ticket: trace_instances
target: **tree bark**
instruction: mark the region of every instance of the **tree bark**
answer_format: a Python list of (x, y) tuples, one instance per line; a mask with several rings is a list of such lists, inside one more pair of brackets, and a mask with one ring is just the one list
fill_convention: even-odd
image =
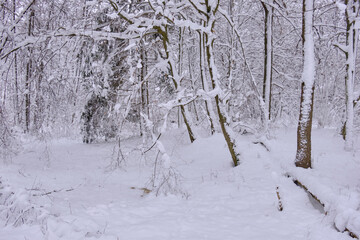
[[(147, 64), (147, 60), (145, 46), (143, 42), (141, 42), (141, 49), (140, 47), (141, 55), (141, 60), (140, 79), (141, 85), (140, 89), (141, 101), (141, 107), (140, 112), (147, 115), (148, 118), (150, 118), (149, 114), (148, 101), (148, 89), (147, 79), (145, 79), (145, 77), (147, 73), (146, 64)], [(143, 118), (141, 118), (140, 121), (140, 134), (141, 136), (145, 136), (146, 131), (145, 130), (145, 123)]]
[[(25, 91), (25, 132), (29, 132), (30, 126), (30, 122), (31, 98), (30, 91), (31, 85), (32, 65), (32, 61), (31, 57), (32, 51), (30, 47), (28, 48), (29, 58), (26, 67)], [(28, 36), (30, 37), (32, 34), (33, 29), (34, 25), (34, 19), (35, 13), (33, 9), (31, 9), (28, 25)]]
[[(273, 42), (272, 32), (273, 28), (273, 7), (266, 4), (262, 2), (265, 14), (264, 31), (265, 31), (264, 36), (264, 67), (263, 90), (263, 97), (265, 105), (265, 114), (268, 118), (263, 120), (265, 121), (270, 120), (271, 116), (271, 95), (272, 73), (273, 50), (272, 46)], [(272, 0), (269, 0), (269, 3), (272, 3)]]
[[(239, 155), (236, 150), (235, 138), (231, 136), (231, 132), (228, 128), (228, 124), (225, 113), (221, 106), (219, 94), (215, 95), (215, 102), (221, 128), (226, 142), (233, 162), (233, 166), (238, 166), (240, 162), (238, 157)], [(208, 67), (210, 77), (212, 84), (213, 89), (220, 88), (218, 80), (217, 71), (213, 68), (216, 68), (215, 61), (213, 55), (213, 49), (214, 39), (210, 37), (207, 33), (205, 33), (206, 51)], [(209, 4), (209, 0), (205, 0), (205, 3), (207, 11), (207, 20), (206, 25), (211, 27), (212, 31), (214, 26), (216, 7), (214, 10)]]
[[(15, 110), (15, 123), (18, 124), (20, 123), (20, 118), (19, 101), (19, 97), (18, 93), (19, 89), (18, 82), (18, 69), (17, 58), (17, 54), (15, 51), (14, 56), (14, 80), (15, 96), (14, 100)], [(13, 24), (15, 24), (16, 16), (16, 2), (17, 1), (13, 0)], [(16, 32), (16, 28), (14, 25), (14, 29), (13, 30), (15, 34)]]
[(314, 4), (313, 0), (303, 0), (303, 22), (302, 26), (303, 54), (303, 71), (301, 89), (300, 112), (297, 133), (297, 150), (295, 163), (296, 167), (311, 168), (311, 141), (312, 119), (313, 110), (314, 90), (315, 70), (314, 47), (314, 42), (312, 29), (313, 25), (313, 8)]
[[(166, 26), (164, 31), (158, 28), (157, 29), (162, 36), (163, 46), (166, 54), (166, 58), (168, 61), (169, 68), (170, 72), (170, 75), (173, 81), (175, 90), (178, 91), (179, 89), (179, 83), (176, 81), (180, 81), (180, 79), (176, 79), (175, 74), (174, 66), (173, 65), (170, 58), (170, 54), (168, 48), (168, 37), (167, 26)], [(180, 105), (180, 111), (185, 123), (191, 143), (193, 143), (196, 139), (190, 123), (190, 120), (187, 115), (185, 109), (184, 105)]]
[(358, 38), (358, 31), (355, 27), (356, 18), (358, 15), (360, 6), (358, 1), (350, 0), (345, 0), (346, 7), (346, 11), (345, 11), (347, 27), (346, 36), (346, 49), (345, 53), (346, 59), (346, 68), (345, 85), (346, 107), (346, 118), (343, 135), (345, 139), (345, 150), (352, 150), (354, 142), (353, 137), (354, 105), (354, 88), (355, 64), (357, 44)]
[[(205, 40), (203, 33), (199, 31), (199, 44), (200, 62), (199, 60), (200, 66), (200, 73), (202, 88), (205, 92), (209, 91), (205, 76), (204, 77), (205, 72), (204, 67), (205, 62), (204, 57), (204, 52)], [(210, 131), (212, 136), (215, 132), (215, 128), (212, 115), (211, 112), (213, 111), (212, 107), (211, 100), (210, 101), (206, 99), (204, 100), (205, 104), (205, 108), (210, 126)]]

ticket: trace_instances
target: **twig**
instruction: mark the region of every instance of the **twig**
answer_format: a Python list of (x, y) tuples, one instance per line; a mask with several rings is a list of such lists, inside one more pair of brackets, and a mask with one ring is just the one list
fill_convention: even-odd
[(160, 139), (161, 135), (161, 133), (160, 133), (157, 138), (154, 142), (150, 147), (151, 148), (149, 148), (145, 151), (142, 153), (144, 154), (151, 150), (156, 144), (159, 139)]
[(55, 190), (48, 192), (40, 194), (34, 194), (31, 196), (44, 196), (49, 195), (54, 193), (65, 192), (63, 191), (68, 192), (75, 190), (73, 189), (75, 188), (69, 188), (71, 189), (67, 189), (63, 190), (64, 189)]
[(279, 187), (277, 185), (276, 189), (276, 193), (278, 200), (278, 209), (279, 211), (283, 211), (283, 206), (280, 195), (279, 191)]
[(270, 151), (270, 150), (266, 145), (264, 142), (260, 141), (256, 141), (252, 143), (255, 144), (259, 144), (265, 148), (269, 153)]

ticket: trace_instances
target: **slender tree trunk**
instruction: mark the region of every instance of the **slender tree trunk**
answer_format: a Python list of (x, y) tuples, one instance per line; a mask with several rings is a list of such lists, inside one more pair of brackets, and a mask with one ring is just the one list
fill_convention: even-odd
[(44, 68), (44, 65), (41, 61), (40, 66), (38, 66), (38, 78), (35, 85), (35, 104), (36, 108), (34, 112), (34, 128), (38, 131), (41, 127), (43, 119), (43, 105), (41, 89), (42, 80)]
[[(264, 121), (270, 120), (271, 116), (271, 95), (272, 73), (272, 68), (273, 50), (272, 45), (273, 39), (272, 35), (273, 25), (273, 7), (269, 6), (263, 2), (262, 3), (265, 14), (265, 19), (264, 50), (264, 69), (263, 92), (263, 97), (265, 105), (265, 115), (267, 115), (267, 119), (264, 119)], [(270, 5), (273, 0), (269, 0)]]
[[(25, 131), (29, 133), (30, 125), (30, 115), (31, 101), (30, 96), (31, 84), (30, 79), (31, 81), (32, 69), (32, 51), (30, 47), (28, 48), (29, 58), (26, 66), (26, 70), (25, 89)], [(34, 10), (31, 10), (29, 18), (28, 29), (28, 36), (30, 37), (32, 34), (33, 27), (34, 21), (34, 17), (35, 15)]]
[[(195, 93), (195, 79), (194, 81), (192, 73), (193, 71), (191, 64), (190, 49), (188, 49), (188, 54), (187, 52), (188, 58), (188, 64), (189, 72), (189, 76), (191, 80), (191, 83), (192, 89)], [(197, 112), (196, 103), (197, 102), (193, 101), (194, 113), (195, 113), (196, 121), (199, 121), (199, 117)]]
[(346, 37), (346, 49), (345, 53), (346, 59), (346, 74), (345, 79), (346, 113), (346, 120), (343, 129), (343, 135), (345, 139), (345, 150), (353, 150), (354, 140), (353, 134), (354, 128), (353, 124), (354, 118), (354, 85), (356, 52), (357, 48), (358, 36), (358, 31), (355, 27), (356, 18), (359, 13), (360, 4), (358, 1), (350, 0), (346, 0), (345, 3), (347, 6), (345, 13), (346, 15), (347, 28)]
[[(168, 61), (169, 68), (170, 72), (170, 75), (173, 81), (175, 90), (178, 91), (179, 89), (180, 80), (178, 74), (174, 69), (176, 67), (170, 57), (170, 54), (168, 48), (168, 36), (167, 27), (165, 27), (165, 31), (161, 30), (160, 34), (162, 34), (163, 40), (163, 46), (166, 54), (166, 58)], [(187, 129), (188, 133), (191, 143), (195, 141), (196, 140), (195, 135), (192, 129), (191, 125), (190, 120), (187, 115), (184, 105), (180, 105), (180, 111)]]
[(303, 22), (302, 27), (303, 49), (303, 59), (304, 59), (301, 90), (300, 112), (297, 133), (297, 149), (295, 165), (298, 167), (311, 168), (311, 139), (312, 121), (313, 107), (314, 91), (315, 69), (314, 44), (313, 33), (313, 8), (314, 4), (313, 0), (303, 0)]
[[(209, 89), (208, 85), (206, 81), (204, 66), (205, 62), (204, 57), (204, 53), (205, 39), (203, 33), (199, 31), (199, 42), (200, 62), (200, 75), (201, 79), (202, 89), (207, 92)], [(213, 111), (211, 100), (209, 100), (205, 99), (205, 108), (208, 119), (210, 126), (211, 135), (215, 133), (215, 128), (212, 115), (215, 115), (210, 113), (214, 112)]]
[(17, 55), (15, 52), (14, 57), (14, 80), (15, 96), (14, 100), (15, 110), (15, 123), (18, 124), (20, 123), (20, 118), (19, 101), (19, 96), (18, 91), (19, 93), (18, 75), (17, 57)]
[[(18, 79), (18, 69), (17, 58), (17, 54), (15, 51), (14, 56), (14, 84), (15, 96), (14, 100), (15, 110), (15, 123), (18, 124), (20, 123), (20, 118), (19, 101), (19, 97), (18, 90), (19, 92)], [(17, 1), (13, 0), (13, 24), (15, 24), (16, 16), (16, 2)], [(16, 28), (14, 25), (14, 35), (16, 32)]]
[[(238, 157), (240, 156), (236, 151), (235, 137), (231, 136), (231, 130), (227, 128), (229, 124), (222, 106), (221, 105), (219, 94), (215, 95), (215, 102), (221, 128), (226, 142), (233, 162), (234, 166), (238, 166), (240, 162)], [(205, 33), (206, 51), (209, 73), (212, 84), (213, 89), (221, 89), (219, 83), (217, 73), (213, 51), (214, 38)], [(211, 31), (215, 24), (215, 12), (217, 8), (213, 9), (209, 4), (209, 0), (205, 0), (205, 4), (207, 11), (207, 18), (206, 25), (211, 27)]]
[(31, 64), (31, 60), (29, 59), (27, 64), (26, 66), (26, 70), (25, 89), (25, 132), (29, 132), (30, 124), (30, 106), (31, 102), (30, 101), (30, 86)]
[[(143, 42), (141, 42), (141, 60), (140, 79), (141, 85), (140, 89), (141, 101), (141, 106), (140, 111), (142, 114), (146, 114), (149, 118), (147, 107), (148, 109), (147, 94), (147, 85), (145, 81), (146, 71), (146, 66), (145, 48)], [(140, 134), (141, 136), (145, 135), (146, 131), (145, 130), (145, 123), (143, 118), (141, 118), (140, 121)]]
[[(232, 97), (235, 92), (234, 89), (235, 85), (234, 84), (233, 74), (233, 70), (235, 67), (235, 53), (236, 47), (234, 39), (235, 33), (235, 32), (234, 28), (229, 25), (227, 27), (227, 33), (230, 39), (229, 40), (230, 49), (229, 53), (227, 77), (228, 79), (228, 93), (230, 96), (227, 100), (227, 111), (229, 119), (233, 119), (234, 114), (233, 113), (233, 97)], [(228, 14), (232, 22), (234, 22), (233, 11), (234, 13), (234, 6), (235, 8), (234, 0), (230, 0), (229, 3), (228, 10)]]
[[(221, 128), (226, 142), (233, 161), (234, 166), (237, 166), (239, 163), (239, 159), (235, 149), (236, 147), (234, 138), (230, 136), (230, 133), (228, 127), (228, 122), (226, 118), (226, 114), (223, 112), (218, 93), (215, 97), (215, 102)], [(213, 61), (212, 50), (210, 46), (211, 45), (207, 45), (207, 56), (209, 68), (209, 71), (210, 77), (212, 81), (212, 86), (214, 90), (217, 86), (215, 78), (214, 80)]]

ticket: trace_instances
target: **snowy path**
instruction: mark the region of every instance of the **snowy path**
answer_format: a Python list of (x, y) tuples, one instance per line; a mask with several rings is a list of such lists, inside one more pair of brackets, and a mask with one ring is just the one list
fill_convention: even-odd
[[(64, 239), (68, 240), (77, 239), (175, 239), (214, 239), (245, 239), (293, 240), (302, 239), (352, 239), (345, 234), (339, 233), (334, 229), (332, 220), (328, 217), (312, 202), (304, 191), (294, 185), (291, 180), (280, 175), (283, 171), (282, 165), (288, 165), (293, 155), (294, 142), (289, 141), (293, 136), (282, 136), (271, 142), (272, 152), (268, 153), (261, 146), (252, 144), (248, 139), (239, 139), (238, 145), (243, 153), (241, 166), (231, 169), (224, 142), (221, 135), (206, 139), (200, 139), (192, 145), (178, 143), (172, 139), (166, 139), (166, 145), (182, 177), (182, 187), (185, 193), (183, 196), (164, 196), (156, 197), (150, 194), (143, 197), (144, 192), (138, 188), (144, 187), (152, 172), (151, 163), (152, 159), (140, 159), (139, 152), (131, 152), (125, 170), (107, 171), (111, 158), (112, 144), (102, 144), (86, 145), (72, 141), (55, 141), (48, 145), (48, 151), (43, 145), (33, 144), (26, 146), (27, 150), (14, 159), (12, 164), (0, 167), (0, 175), (5, 183), (11, 185), (14, 190), (20, 188), (35, 189), (32, 194), (58, 190), (62, 191), (44, 196), (31, 198), (36, 204), (44, 206), (50, 213), (45, 225), (22, 226), (17, 228), (9, 226), (0, 228), (0, 239), (8, 240), (27, 239)], [(360, 178), (333, 177), (334, 171), (343, 171), (325, 164), (323, 160), (329, 156), (322, 144), (314, 150), (316, 158), (315, 166), (321, 169), (321, 181), (332, 179), (340, 187)], [(277, 209), (276, 186), (279, 186), (284, 208), (281, 213)], [(355, 174), (360, 160), (357, 156), (346, 158)], [(133, 139), (126, 144), (136, 146), (138, 142)], [(324, 142), (325, 138), (318, 136), (318, 143)], [(355, 189), (356, 185), (352, 184), (349, 188)]]

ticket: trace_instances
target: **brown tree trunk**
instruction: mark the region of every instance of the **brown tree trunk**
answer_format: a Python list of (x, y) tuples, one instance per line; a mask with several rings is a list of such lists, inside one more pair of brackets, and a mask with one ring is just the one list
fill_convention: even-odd
[[(141, 105), (140, 112), (147, 115), (148, 118), (150, 118), (149, 114), (148, 105), (148, 89), (147, 80), (145, 79), (147, 70), (146, 67), (146, 53), (144, 44), (141, 41), (141, 63), (142, 65), (140, 71), (140, 79), (141, 85), (140, 89), (141, 101)], [(141, 136), (145, 135), (145, 123), (143, 118), (141, 118), (140, 121), (140, 134)]]
[(303, 56), (304, 62), (301, 89), (300, 112), (297, 133), (297, 150), (295, 163), (296, 167), (311, 168), (311, 141), (312, 119), (313, 111), (314, 89), (315, 66), (314, 55), (314, 42), (312, 30), (313, 24), (313, 0), (303, 0), (303, 22), (302, 27), (303, 49)]
[[(15, 123), (18, 124), (20, 123), (20, 118), (19, 105), (19, 101), (18, 88), (19, 90), (18, 81), (18, 69), (17, 58), (17, 54), (15, 51), (14, 56), (14, 79), (15, 97), (14, 101), (15, 109)], [(16, 2), (17, 1), (13, 0), (13, 22), (15, 25), (16, 15)], [(16, 28), (14, 25), (14, 33), (16, 33)]]
[(273, 7), (268, 5), (263, 2), (262, 3), (265, 12), (264, 31), (264, 67), (263, 90), (263, 97), (265, 105), (265, 108), (267, 112), (267, 119), (263, 119), (265, 120), (263, 121), (270, 120), (271, 116), (271, 97), (272, 75), (272, 70), (273, 52), (272, 48), (273, 36), (272, 32), (273, 24)]
[[(199, 31), (199, 37), (200, 47), (199, 45), (200, 53), (200, 74), (202, 86), (202, 88), (204, 91), (208, 91), (205, 86), (204, 71), (204, 65), (205, 63), (203, 62), (204, 58), (204, 48), (205, 42), (204, 38), (203, 33)], [(214, 125), (213, 120), (210, 113), (208, 100), (205, 99), (205, 108), (209, 122), (210, 126), (210, 130), (212, 135), (215, 133), (215, 129)]]
[[(177, 81), (175, 80), (174, 67), (176, 67), (177, 66), (173, 66), (170, 61), (170, 55), (168, 49), (168, 36), (167, 27), (165, 27), (165, 31), (159, 30), (158, 30), (160, 35), (161, 34), (163, 38), (162, 41), (163, 41), (163, 45), (166, 55), (166, 59), (169, 60), (168, 63), (170, 71), (170, 75), (173, 81), (175, 90), (177, 91), (179, 87)], [(191, 126), (185, 110), (184, 105), (180, 105), (180, 111), (187, 129), (188, 133), (191, 143), (193, 143), (196, 139), (191, 127)]]
[(25, 132), (29, 132), (30, 124), (30, 106), (31, 102), (30, 101), (30, 84), (31, 66), (31, 59), (29, 59), (27, 64), (26, 66), (26, 70), (25, 89)]
[[(228, 122), (224, 111), (221, 105), (219, 94), (215, 95), (215, 102), (220, 124), (222, 131), (224, 137), (232, 159), (234, 166), (238, 166), (240, 162), (238, 156), (240, 155), (236, 151), (236, 147), (235, 140), (230, 134), (228, 127), (229, 123)], [(208, 68), (211, 81), (213, 89), (220, 88), (218, 78), (214, 73), (214, 68), (216, 68), (213, 52), (214, 38), (210, 38), (210, 36), (206, 33), (204, 34), (205, 40), (204, 38), (206, 48), (206, 52)], [(213, 10), (210, 5), (209, 0), (205, 0), (205, 3), (207, 11), (207, 20), (204, 27), (211, 27), (211, 31), (212, 31), (216, 21), (209, 22), (211, 18), (215, 18), (215, 14), (220, 3), (218, 0), (217, 5)]]
[[(26, 66), (26, 70), (25, 89), (25, 131), (29, 133), (30, 125), (30, 116), (31, 100), (30, 95), (31, 85), (30, 78), (31, 80), (32, 70), (32, 61), (31, 57), (32, 52), (31, 48), (28, 48), (29, 57), (28, 62)], [(31, 10), (29, 18), (28, 29), (28, 36), (31, 36), (32, 34), (33, 27), (34, 23), (34, 17), (35, 15), (34, 10)]]
[(41, 90), (42, 78), (43, 78), (44, 64), (41, 62), (37, 69), (38, 71), (37, 76), (38, 74), (38, 78), (35, 84), (35, 104), (36, 108), (34, 112), (34, 129), (39, 130), (41, 127), (43, 119), (43, 102)]
[[(314, 86), (312, 87), (311, 102), (310, 106), (311, 108), (308, 120), (305, 122), (303, 121), (304, 115), (302, 107), (300, 107), (300, 113), (298, 126), (297, 131), (297, 146), (296, 161), (295, 165), (298, 167), (309, 168), (311, 168), (311, 138), (312, 122), (313, 108), (314, 90)], [(305, 103), (304, 102), (304, 91), (305, 85), (306, 84), (302, 83), (301, 92), (301, 104)]]
[[(239, 163), (238, 155), (235, 150), (235, 140), (231, 138), (227, 128), (227, 120), (224, 114), (220, 105), (221, 104), (220, 102), (219, 95), (215, 95), (215, 102), (221, 128), (226, 142), (231, 156), (233, 161), (234, 166), (237, 166)], [(210, 63), (211, 56), (212, 58), (211, 51), (209, 45), (207, 45), (207, 52), (210, 78), (212, 79), (212, 85), (214, 90), (216, 86), (216, 84), (214, 78), (213, 70)]]

